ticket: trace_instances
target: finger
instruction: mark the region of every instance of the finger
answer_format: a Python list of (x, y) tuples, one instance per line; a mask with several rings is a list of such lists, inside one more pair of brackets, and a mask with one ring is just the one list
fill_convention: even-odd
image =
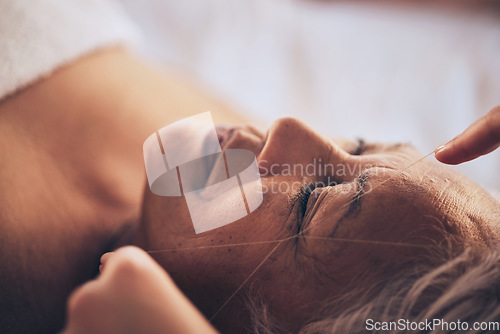
[(102, 283), (97, 279), (86, 283), (74, 290), (68, 299), (67, 308), (67, 322), (66, 327), (62, 333), (67, 334), (88, 333), (87, 319), (95, 317), (96, 312), (99, 314), (102, 308), (107, 309), (103, 304), (107, 299), (100, 299), (104, 294)]
[(470, 126), (461, 134), (448, 143), (436, 149), (435, 153), (436, 159), (444, 163), (451, 164), (457, 164), (471, 160), (491, 152), (500, 146), (500, 106), (497, 106)]
[(141, 262), (146, 262), (150, 259), (152, 260), (148, 254), (141, 249), (137, 247), (133, 246), (126, 246), (118, 249), (112, 252), (108, 252), (102, 255), (100, 259), (101, 264), (99, 268), (101, 272), (104, 270), (106, 264), (110, 262), (114, 262), (117, 256), (121, 259), (126, 258), (131, 260), (135, 260)]
[(103, 275), (102, 278), (106, 280), (108, 279), (117, 278), (114, 276), (122, 276), (123, 272), (129, 272), (129, 276), (134, 276), (141, 275), (141, 273), (145, 272), (162, 276), (162, 278), (169, 278), (167, 274), (155, 261), (152, 257), (143, 250), (134, 246), (126, 246), (116, 250), (116, 251), (104, 254), (101, 259), (101, 271)]

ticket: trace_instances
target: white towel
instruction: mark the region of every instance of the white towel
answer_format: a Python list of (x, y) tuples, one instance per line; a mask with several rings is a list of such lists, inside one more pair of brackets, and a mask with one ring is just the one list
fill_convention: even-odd
[(138, 30), (122, 10), (119, 4), (114, 1), (102, 0), (32, 0), (28, 1), (10, 0), (0, 0), (0, 99), (26, 86), (40, 78), (48, 75), (59, 67), (70, 62), (83, 55), (102, 47), (120, 44), (134, 44), (138, 42), (139, 38)]

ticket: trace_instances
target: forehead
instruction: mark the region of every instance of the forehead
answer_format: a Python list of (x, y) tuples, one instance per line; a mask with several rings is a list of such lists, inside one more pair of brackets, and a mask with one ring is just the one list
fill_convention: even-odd
[[(456, 178), (454, 171), (447, 167), (438, 164), (432, 161), (429, 155), (423, 155), (415, 148), (410, 144), (376, 144), (368, 144), (362, 155), (358, 159), (360, 164), (362, 164), (365, 170), (372, 168), (383, 168), (386, 173), (382, 173), (382, 175), (391, 179), (404, 179), (408, 181), (421, 182), (428, 177), (433, 177), (433, 182), (439, 182), (439, 180), (446, 180), (452, 178)], [(379, 170), (372, 170), (372, 173), (376, 175), (381, 174)], [(428, 186), (436, 186), (429, 183)]]
[(402, 161), (411, 162), (415, 161), (425, 156), (417, 150), (412, 144), (408, 143), (381, 143), (375, 142), (373, 143), (366, 143), (363, 150), (362, 155), (377, 155), (381, 157), (386, 156), (399, 157)]

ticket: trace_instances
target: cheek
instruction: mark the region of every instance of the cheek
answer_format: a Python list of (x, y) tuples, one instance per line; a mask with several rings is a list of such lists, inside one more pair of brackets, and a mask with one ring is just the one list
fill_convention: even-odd
[[(351, 284), (354, 278), (364, 269), (370, 266), (370, 261), (363, 252), (353, 247), (346, 251), (351, 253), (358, 261), (354, 261), (348, 256), (330, 257), (320, 258), (320, 254), (300, 254), (300, 249), (296, 252), (294, 247), (284, 245), (279, 253), (269, 259), (268, 263), (257, 274), (258, 279), (255, 286), (261, 288), (260, 291), (271, 312), (279, 315), (282, 321), (293, 326), (300, 327), (312, 318), (318, 315), (317, 311), (323, 308), (326, 302), (353, 288)], [(323, 250), (331, 248), (331, 243), (317, 240), (313, 242)]]
[(177, 234), (193, 233), (193, 229), (185, 199), (181, 197), (162, 197), (150, 193), (145, 195), (143, 206), (143, 213), (138, 231), (146, 234), (153, 239), (166, 237), (174, 233)]
[(143, 197), (143, 215), (152, 220), (157, 219), (168, 220), (173, 216), (176, 218), (184, 216), (189, 213), (187, 207), (184, 197), (164, 196), (159, 196), (152, 193), (148, 186)]
[(282, 244), (258, 271), (252, 284), (251, 296), (256, 295), (261, 298), (269, 312), (278, 317), (278, 319), (294, 328), (301, 327), (307, 319), (311, 317), (313, 310), (317, 310), (320, 306), (322, 301), (325, 296), (325, 290), (321, 293), (316, 293), (316, 280), (311, 277), (309, 271), (297, 264), (293, 245)]

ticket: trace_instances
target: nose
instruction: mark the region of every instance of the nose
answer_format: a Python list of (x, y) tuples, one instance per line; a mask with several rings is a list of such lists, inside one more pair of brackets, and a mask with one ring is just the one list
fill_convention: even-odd
[(344, 164), (350, 155), (339, 147), (316, 132), (304, 123), (294, 118), (283, 118), (274, 122), (270, 127), (265, 145), (259, 157), (259, 165), (264, 176), (269, 176), (279, 174), (285, 174), (285, 170), (294, 172), (293, 166), (305, 165), (313, 163), (320, 164)]

